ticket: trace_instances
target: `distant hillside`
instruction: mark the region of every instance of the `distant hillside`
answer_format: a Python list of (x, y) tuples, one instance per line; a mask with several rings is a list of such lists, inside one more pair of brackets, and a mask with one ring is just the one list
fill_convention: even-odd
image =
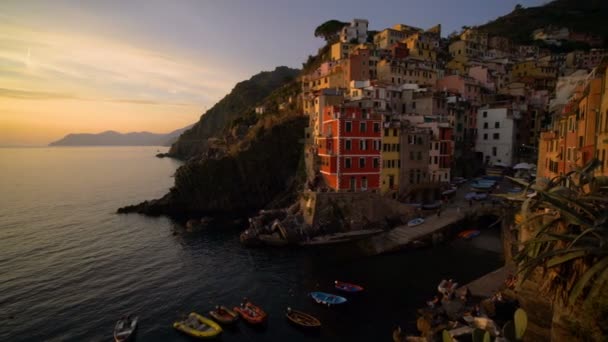
[(608, 0), (555, 0), (543, 6), (514, 9), (512, 12), (478, 27), (492, 35), (496, 35), (508, 37), (520, 44), (532, 42), (531, 33), (536, 29), (549, 26), (566, 27), (573, 31), (577, 32), (594, 34), (602, 37), (605, 45), (608, 40), (608, 25), (605, 24), (608, 17)]
[(253, 110), (254, 106), (258, 104), (274, 90), (291, 81), (298, 75), (299, 70), (281, 66), (272, 71), (259, 73), (247, 80), (238, 83), (231, 92), (200, 117), (202, 118), (190, 129), (183, 133), (169, 151), (169, 155), (176, 158), (185, 159), (201, 154), (207, 149), (208, 139), (221, 136), (229, 123)]
[(80, 134), (69, 134), (57, 141), (50, 143), (49, 146), (169, 146), (176, 141), (180, 134), (192, 126), (189, 126), (166, 134), (162, 134), (146, 132), (139, 132), (121, 133), (114, 131), (107, 131), (95, 134), (84, 133)]

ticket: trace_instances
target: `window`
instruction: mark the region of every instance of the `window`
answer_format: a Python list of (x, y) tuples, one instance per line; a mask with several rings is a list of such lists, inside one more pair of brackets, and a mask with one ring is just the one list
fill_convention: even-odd
[(384, 130), (384, 136), (389, 136), (389, 130), (390, 129), (386, 128)]
[(412, 109), (416, 109), (416, 103), (414, 100), (412, 103)]
[(487, 111), (484, 111), (482, 114), (483, 118), (487, 118)]
[(483, 128), (486, 129), (488, 128), (488, 123), (486, 122), (484, 122)]
[(414, 157), (414, 152), (412, 151), (410, 151), (410, 160), (415, 160)]
[(495, 156), (497, 155), (497, 149), (496, 147), (492, 147), (492, 155)]
[(352, 144), (351, 140), (345, 140), (345, 150), (351, 150), (352, 146)]
[(365, 168), (365, 158), (360, 158), (359, 161), (359, 168)]
[(359, 150), (363, 151), (367, 149), (367, 147), (366, 140), (362, 139), (359, 142)]
[(352, 122), (348, 121), (345, 124), (345, 131), (348, 132), (352, 132)]
[(500, 128), (500, 122), (495, 122), (494, 128)]
[(499, 133), (494, 133), (493, 135), (493, 139), (495, 140), (499, 140), (500, 138), (500, 137)]
[(379, 160), (378, 158), (374, 158), (373, 161), (373, 167), (375, 168), (379, 168)]
[(376, 133), (380, 132), (380, 125), (379, 123), (375, 123), (373, 124), (374, 130), (375, 134)]
[(417, 160), (420, 160), (421, 162), (422, 158), (422, 153), (419, 151), (418, 150), (417, 156)]
[(438, 164), (438, 156), (434, 156), (434, 164)]
[(365, 122), (361, 122), (360, 125), (360, 132), (362, 133), (366, 132), (366, 124)]
[(380, 150), (380, 146), (381, 144), (380, 140), (374, 140), (374, 150), (378, 151)]
[(345, 158), (345, 167), (346, 169), (350, 169), (351, 167), (351, 158)]

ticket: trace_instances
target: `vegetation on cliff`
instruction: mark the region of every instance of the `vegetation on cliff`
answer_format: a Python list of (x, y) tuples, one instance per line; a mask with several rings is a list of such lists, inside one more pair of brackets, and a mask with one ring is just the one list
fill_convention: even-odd
[(575, 32), (594, 34), (603, 38), (605, 43), (608, 39), (608, 27), (604, 22), (608, 15), (608, 1), (602, 0), (555, 0), (543, 6), (523, 8), (520, 4), (510, 13), (478, 27), (491, 35), (496, 35), (511, 38), (515, 43), (524, 44), (532, 42), (531, 34), (534, 30), (545, 27), (566, 27)]
[[(201, 120), (197, 128), (188, 134), (195, 134), (206, 142), (204, 147), (198, 146), (182, 136), (176, 145), (182, 146), (189, 160), (175, 172), (175, 184), (164, 197), (119, 209), (119, 213), (137, 212), (152, 215), (167, 215), (175, 217), (198, 217), (208, 215), (246, 213), (274, 205), (283, 205), (294, 199), (300, 184), (304, 181), (303, 168), (303, 149), (302, 140), (308, 120), (299, 113), (297, 98), (300, 90), (298, 81), (284, 82), (292, 76), (293, 69), (279, 68), (273, 72), (256, 75), (244, 86), (237, 86), (234, 91), (213, 109), (213, 122)], [(263, 99), (255, 101), (244, 97), (251, 96), (256, 97), (269, 88), (271, 83), (276, 86)], [(254, 106), (262, 105), (265, 109), (264, 114), (255, 113)], [(202, 134), (212, 126), (216, 127), (213, 136)], [(237, 106), (239, 111), (223, 111)]]
[(231, 92), (205, 113), (201, 117), (199, 121), (191, 128), (183, 133), (170, 149), (168, 155), (175, 158), (186, 159), (202, 154), (207, 151), (209, 139), (221, 137), (226, 126), (232, 121), (253, 110), (253, 107), (259, 104), (274, 91), (278, 88), (293, 81), (300, 70), (284, 67), (278, 67), (273, 71), (259, 73), (247, 80), (238, 83)]
[[(554, 304), (554, 313), (552, 333), (556, 340), (585, 339), (602, 340), (608, 337), (608, 300), (605, 296), (608, 285), (608, 205), (606, 197), (608, 193), (608, 177), (594, 177), (593, 172), (601, 163), (595, 160), (584, 168), (549, 180), (539, 181), (531, 187), (537, 192), (536, 196), (525, 200), (521, 208), (520, 240), (521, 246), (519, 254), (515, 258), (522, 275), (522, 280), (532, 279), (538, 283), (539, 291), (550, 299)], [(563, 319), (555, 316), (565, 313), (570, 317), (572, 309), (580, 312), (571, 319), (566, 319), (571, 326), (562, 327)]]

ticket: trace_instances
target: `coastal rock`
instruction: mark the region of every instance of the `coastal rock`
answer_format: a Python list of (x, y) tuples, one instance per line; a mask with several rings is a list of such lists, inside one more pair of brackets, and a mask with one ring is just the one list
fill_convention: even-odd
[(254, 129), (255, 133), (249, 139), (249, 147), (244, 150), (239, 150), (218, 159), (203, 158), (198, 160), (190, 160), (178, 169), (175, 174), (175, 184), (168, 194), (158, 199), (120, 208), (117, 213), (140, 213), (148, 215), (166, 215), (176, 217), (197, 217), (218, 214), (229, 214), (250, 212), (264, 207), (278, 197), (285, 196), (286, 190), (292, 192), (298, 189), (293, 184), (298, 181), (295, 177), (303, 151), (300, 141), (307, 119), (299, 116), (288, 116), (279, 120), (259, 123)]

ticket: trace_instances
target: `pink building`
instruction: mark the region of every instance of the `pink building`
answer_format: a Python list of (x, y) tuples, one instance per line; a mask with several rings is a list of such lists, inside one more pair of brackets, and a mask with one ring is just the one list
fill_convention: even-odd
[(487, 67), (478, 65), (479, 66), (474, 66), (469, 68), (469, 76), (474, 79), (478, 81), (481, 86), (493, 92), (497, 89), (495, 83), (494, 78), (491, 72)]
[(446, 91), (459, 94), (467, 100), (475, 104), (479, 104), (481, 99), (481, 88), (478, 81), (472, 77), (459, 75), (449, 75), (437, 81), (437, 91)]

